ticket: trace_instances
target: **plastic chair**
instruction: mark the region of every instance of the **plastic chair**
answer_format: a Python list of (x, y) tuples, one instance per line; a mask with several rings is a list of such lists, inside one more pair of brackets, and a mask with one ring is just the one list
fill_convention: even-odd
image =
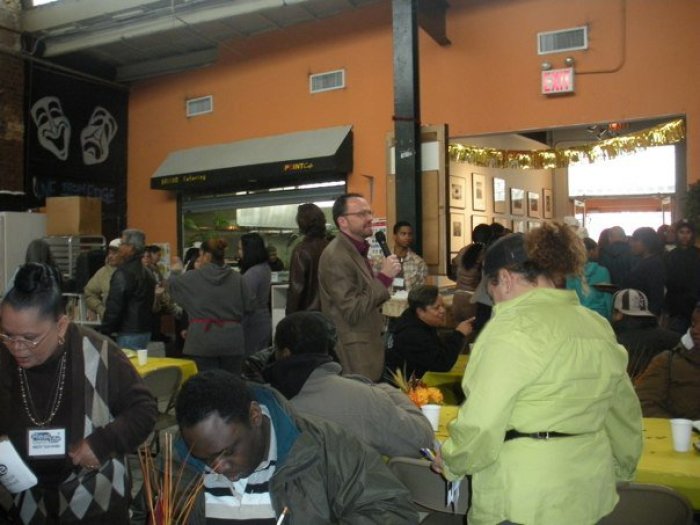
[(429, 510), (429, 514), (421, 521), (421, 525), (460, 525), (465, 523), (465, 517), (469, 504), (469, 487), (466, 479), (462, 480), (459, 499), (455, 507), (454, 514), (446, 504), (447, 483), (442, 477), (430, 469), (430, 463), (424, 460), (402, 457), (394, 457), (389, 460), (388, 467), (394, 474), (409, 490), (412, 500), (419, 510)]
[(177, 424), (175, 415), (172, 412), (174, 408), (176, 396), (180, 386), (182, 378), (182, 373), (180, 368), (175, 366), (169, 366), (154, 370), (145, 374), (143, 377), (144, 382), (156, 399), (158, 406), (158, 417), (153, 431), (154, 435), (152, 445), (155, 445), (155, 453), (157, 454), (160, 447), (159, 433), (164, 430)]
[(613, 512), (600, 521), (598, 525), (693, 525), (693, 510), (691, 505), (685, 497), (674, 490), (663, 486), (631, 483), (618, 485), (617, 489), (620, 499)]

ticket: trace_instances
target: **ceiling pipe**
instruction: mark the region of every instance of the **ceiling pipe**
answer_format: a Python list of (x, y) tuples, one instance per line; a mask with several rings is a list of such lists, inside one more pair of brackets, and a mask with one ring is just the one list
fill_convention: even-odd
[(193, 25), (215, 21), (220, 19), (263, 12), (270, 9), (305, 3), (311, 0), (250, 0), (245, 3), (236, 3), (230, 2), (213, 7), (207, 7), (203, 5), (198, 9), (187, 12), (181, 11), (175, 18), (169, 9), (156, 19), (139, 21), (130, 18), (128, 27), (121, 23), (112, 28), (101, 27), (99, 31), (93, 31), (88, 28), (71, 34), (52, 38), (48, 27), (45, 31), (49, 33), (44, 40), (46, 47), (44, 54), (45, 57), (57, 56), (124, 40), (180, 28), (183, 22)]
[(27, 53), (0, 45), (0, 54), (10, 55), (51, 69), (73, 77), (78, 78), (124, 91), (129, 91), (129, 87), (123, 84), (111, 81), (61, 65), (30, 55)]

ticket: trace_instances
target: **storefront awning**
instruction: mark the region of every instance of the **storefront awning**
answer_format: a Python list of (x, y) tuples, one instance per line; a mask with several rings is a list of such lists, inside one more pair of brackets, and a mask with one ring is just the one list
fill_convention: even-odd
[(241, 191), (324, 182), (342, 179), (352, 170), (353, 151), (351, 125), (286, 134), (176, 151), (168, 155), (151, 179), (151, 189), (173, 190), (197, 192), (214, 190), (223, 191)]

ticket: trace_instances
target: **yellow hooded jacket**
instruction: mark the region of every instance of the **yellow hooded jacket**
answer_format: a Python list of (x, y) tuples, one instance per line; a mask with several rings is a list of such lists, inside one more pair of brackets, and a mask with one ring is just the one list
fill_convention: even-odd
[[(603, 317), (581, 306), (574, 291), (538, 288), (494, 307), (494, 316), (479, 336), (469, 361), (462, 384), (466, 398), (455, 420), (448, 427), (450, 437), (442, 447), (446, 477), (453, 480), (472, 473), (473, 501), (469, 516), (470, 525), (493, 525), (505, 520), (527, 525), (593, 524), (612, 511), (618, 499), (615, 487), (616, 481), (632, 479), (642, 450), (642, 419), (640, 405), (626, 372), (627, 353), (616, 341), (613, 330)], [(504, 442), (505, 432), (511, 429), (526, 433), (552, 431), (576, 435), (547, 439), (518, 438)]]

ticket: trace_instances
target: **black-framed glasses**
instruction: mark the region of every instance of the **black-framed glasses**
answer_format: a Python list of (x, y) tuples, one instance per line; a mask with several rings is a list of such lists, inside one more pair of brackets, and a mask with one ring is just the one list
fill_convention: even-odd
[(351, 215), (365, 218), (368, 217), (373, 216), (373, 212), (370, 210), (362, 210), (364, 211), (352, 212), (344, 213), (343, 216), (351, 216)]

